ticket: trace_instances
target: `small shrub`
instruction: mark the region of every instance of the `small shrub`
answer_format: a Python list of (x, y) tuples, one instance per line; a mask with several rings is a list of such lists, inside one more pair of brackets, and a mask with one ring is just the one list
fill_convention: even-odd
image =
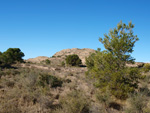
[(138, 66), (138, 68), (142, 68), (144, 65), (144, 63), (139, 63)]
[(80, 66), (78, 65), (82, 64), (81, 60), (78, 55), (74, 54), (72, 55), (68, 55), (66, 58), (66, 63), (67, 65), (76, 66)]
[(41, 61), (41, 63), (47, 64), (47, 65), (51, 63), (52, 62), (48, 59)]
[(52, 56), (52, 58), (56, 58), (56, 56)]
[(66, 83), (70, 83), (72, 81), (70, 79), (66, 79), (65, 81)]
[(45, 62), (46, 64), (50, 64), (52, 62), (48, 59), (46, 59)]
[(51, 75), (45, 74), (41, 74), (39, 77), (39, 79), (38, 84), (43, 87), (47, 86), (45, 85), (50, 85), (52, 87), (61, 87), (62, 85), (62, 81), (60, 80), (56, 77)]
[(70, 72), (69, 74), (68, 72), (68, 76), (73, 76), (74, 74)]

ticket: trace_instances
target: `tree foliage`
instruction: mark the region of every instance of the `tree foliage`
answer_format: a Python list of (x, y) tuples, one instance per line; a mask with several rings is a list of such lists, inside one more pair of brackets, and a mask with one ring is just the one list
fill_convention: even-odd
[(135, 44), (135, 42), (139, 40), (136, 34), (135, 36), (133, 33), (134, 24), (133, 26), (132, 22), (128, 22), (130, 23), (127, 25), (121, 21), (122, 22), (118, 23), (117, 28), (115, 28), (108, 33), (108, 35), (106, 34), (105, 33), (104, 38), (100, 38), (99, 41), (104, 45), (105, 49), (111, 53), (114, 57), (116, 57), (118, 62), (115, 62), (118, 64), (119, 68), (124, 67), (124, 66), (126, 62), (131, 62), (135, 60), (131, 57), (130, 53), (131, 54), (133, 52), (133, 48)]
[(145, 71), (143, 72), (149, 72), (150, 70), (150, 64), (149, 63), (145, 63), (147, 64), (144, 64), (143, 70)]
[(86, 59), (86, 62), (88, 70), (87, 74), (96, 79), (95, 85), (98, 87), (103, 91), (105, 91), (107, 87), (108, 88), (111, 90), (112, 95), (113, 95), (118, 98), (122, 99), (126, 99), (128, 95), (129, 92), (133, 92), (136, 87), (137, 89), (138, 79), (140, 78), (140, 74), (138, 70), (134, 68), (132, 69), (126, 67), (126, 63), (130, 62), (134, 62), (134, 60), (131, 56), (130, 54), (133, 52), (133, 48), (135, 44), (135, 43), (138, 39), (136, 35), (134, 35), (132, 30), (134, 27), (134, 26), (130, 21), (129, 25), (123, 24), (125, 23), (120, 22), (117, 26), (117, 28), (115, 28), (108, 33), (108, 34), (109, 35), (105, 34), (103, 40), (101, 37), (99, 40), (104, 46), (106, 50), (102, 51), (100, 51), (100, 50), (90, 56)]
[(22, 52), (21, 51), (19, 48), (9, 48), (8, 50), (2, 53), (0, 53), (0, 63), (2, 66), (9, 65), (13, 64), (17, 62), (23, 62), (22, 56), (23, 57), (24, 57), (24, 53)]
[(78, 65), (82, 64), (81, 60), (78, 55), (74, 54), (72, 55), (68, 55), (65, 60), (66, 60), (66, 64), (68, 65), (75, 66), (80, 66)]

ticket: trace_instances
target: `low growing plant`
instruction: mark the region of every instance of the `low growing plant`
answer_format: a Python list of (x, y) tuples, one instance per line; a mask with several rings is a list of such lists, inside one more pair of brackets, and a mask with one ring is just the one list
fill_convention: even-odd
[(54, 76), (46, 74), (40, 74), (38, 84), (43, 87), (48, 86), (46, 85), (50, 85), (52, 87), (61, 87), (63, 82), (61, 80)]
[(65, 60), (66, 60), (66, 64), (72, 66), (80, 66), (78, 65), (82, 64), (81, 60), (78, 55), (74, 54), (72, 55), (68, 55)]
[(65, 66), (65, 62), (63, 60), (61, 63), (61, 66), (65, 67), (63, 66)]

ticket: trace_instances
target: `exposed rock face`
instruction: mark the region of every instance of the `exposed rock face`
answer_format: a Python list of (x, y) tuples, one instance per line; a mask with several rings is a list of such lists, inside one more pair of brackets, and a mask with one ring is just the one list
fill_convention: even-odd
[(89, 56), (91, 54), (89, 53), (94, 53), (95, 51), (95, 50), (87, 48), (81, 49), (75, 48), (71, 48), (73, 49), (65, 49), (58, 52), (54, 54), (52, 58), (44, 56), (40, 56), (35, 58), (31, 58), (27, 60), (27, 61), (35, 63), (39, 63), (44, 60), (48, 59), (52, 62), (50, 63), (56, 64), (60, 64), (63, 60), (64, 62), (64, 58), (65, 59), (67, 55), (77, 54), (82, 61), (82, 64), (85, 65), (85, 58)]
[(43, 56), (38, 56), (40, 57), (32, 58), (28, 59), (27, 61), (35, 63), (38, 63), (44, 60), (49, 59), (49, 57)]
[(82, 61), (83, 64), (85, 64), (85, 58), (89, 56), (91, 54), (89, 53), (94, 53), (95, 51), (95, 50), (87, 48), (80, 49), (76, 48), (71, 48), (73, 49), (65, 49), (58, 52), (53, 55), (55, 57), (59, 57), (64, 58), (68, 55), (75, 54), (77, 54)]

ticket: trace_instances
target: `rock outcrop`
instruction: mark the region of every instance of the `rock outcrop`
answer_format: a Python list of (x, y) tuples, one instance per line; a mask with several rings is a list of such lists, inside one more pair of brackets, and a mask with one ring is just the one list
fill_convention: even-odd
[(28, 62), (39, 63), (44, 60), (49, 59), (49, 57), (43, 56), (39, 56), (35, 58), (31, 58), (27, 60)]
[(77, 54), (82, 61), (83, 64), (85, 64), (85, 58), (89, 56), (90, 54), (95, 52), (95, 50), (87, 48), (80, 49), (76, 48), (71, 48), (73, 49), (65, 49), (58, 52), (53, 55), (53, 57), (59, 57), (64, 58), (68, 55), (75, 54)]
[(31, 58), (27, 60), (28, 62), (39, 63), (44, 60), (48, 59), (57, 64), (59, 62), (63, 61), (66, 57), (67, 55), (76, 54), (77, 54), (82, 61), (82, 64), (85, 65), (85, 58), (89, 56), (90, 54), (95, 52), (95, 50), (87, 48), (80, 49), (76, 48), (71, 48), (73, 49), (65, 49), (58, 52), (54, 54), (51, 58), (49, 57), (44, 56), (40, 56), (35, 58)]

